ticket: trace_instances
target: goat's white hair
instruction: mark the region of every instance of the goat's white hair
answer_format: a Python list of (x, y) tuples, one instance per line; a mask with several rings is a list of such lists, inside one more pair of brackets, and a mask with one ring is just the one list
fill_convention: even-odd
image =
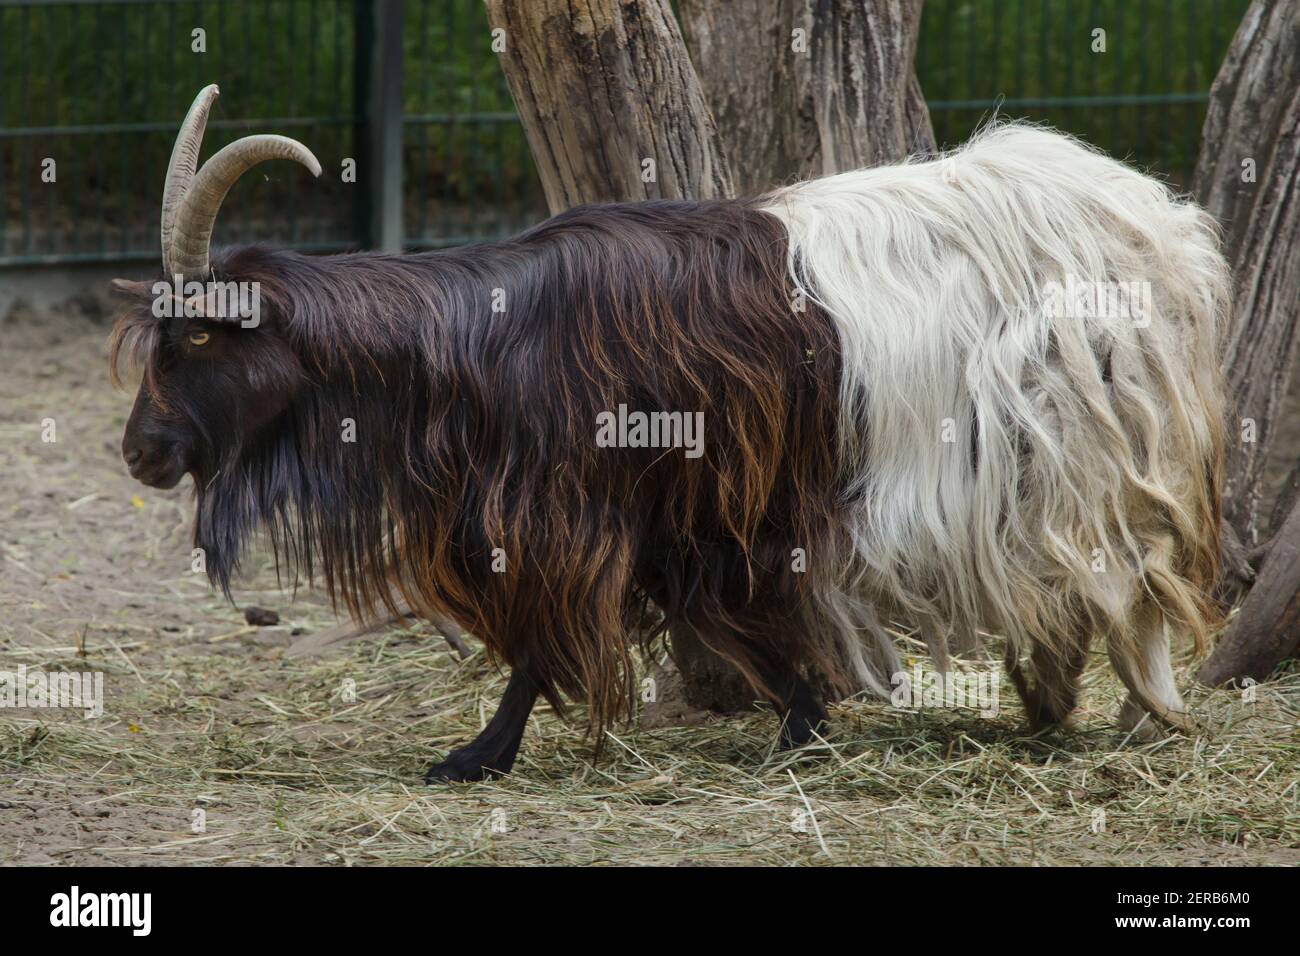
[[(1132, 722), (1148, 712), (1169, 725), (1191, 726), (1170, 667), (1167, 623), (1202, 641), (1215, 616), (1206, 594), (1216, 573), (1224, 427), (1219, 341), (1229, 310), (1229, 281), (1215, 226), (1208, 214), (1155, 180), (1050, 129), (1016, 123), (990, 126), (961, 148), (934, 160), (856, 171), (787, 187), (766, 197), (761, 208), (782, 220), (789, 234), (789, 269), (797, 291), (829, 312), (841, 334), (844, 504), (855, 553), (840, 590), (825, 599), (863, 683), (879, 691), (898, 660), (875, 612), (917, 624), (941, 669), (947, 671), (949, 642), (970, 648), (983, 628), (1006, 636), (1010, 671), (1035, 720), (1063, 720), (1070, 710), (1090, 637), (1104, 635), (1113, 664), (1132, 694), (1124, 715)], [(1062, 303), (1054, 294), (1084, 283), (1146, 284), (1138, 316)], [(1019, 661), (1028, 652), (1037, 687), (1027, 685)], [(864, 649), (857, 635), (865, 629), (875, 640)]]

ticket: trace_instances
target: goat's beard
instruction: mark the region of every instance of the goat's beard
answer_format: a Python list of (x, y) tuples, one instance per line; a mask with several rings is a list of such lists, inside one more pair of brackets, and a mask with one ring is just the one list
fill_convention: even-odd
[[(209, 581), (231, 600), (231, 584), (240, 567), (250, 541), (266, 521), (269, 512), (274, 526), (275, 509), (266, 507), (274, 498), (257, 475), (265, 470), (231, 455), (220, 467), (200, 467), (195, 473), (196, 507), (193, 544), (201, 551)], [(283, 568), (290, 580), (296, 583), (299, 573), (298, 554), (291, 549), (283, 562), (272, 533), (272, 548), (275, 553), (278, 574)]]
[(331, 601), (355, 612), (386, 602), (395, 561), (391, 515), (384, 504), (385, 487), (337, 454), (325, 453), (304, 457), (304, 449), (337, 448), (314, 440), (315, 431), (308, 416), (286, 423), (269, 436), (196, 469), (195, 547), (203, 549), (209, 581), (230, 600), (232, 585), (254, 541), (269, 546), (279, 585), (295, 590), (319, 574)]
[(202, 549), (210, 582), (230, 600), (231, 586), (254, 539), (262, 533), (273, 554), (278, 583), (295, 587), (312, 576), (315, 536), (312, 532), (313, 490), (299, 455), (293, 424), (288, 424), (260, 439), (243, 443), (219, 455), (202, 456), (195, 471), (196, 505), (194, 532), (195, 547)]

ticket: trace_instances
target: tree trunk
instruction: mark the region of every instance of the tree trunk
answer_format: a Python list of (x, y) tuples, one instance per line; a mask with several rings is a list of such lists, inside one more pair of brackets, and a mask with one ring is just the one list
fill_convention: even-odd
[[(1261, 569), (1231, 626), (1197, 676), (1214, 686), (1248, 677), (1262, 679), (1300, 644), (1300, 559), (1300, 510), (1296, 509), (1294, 489), (1300, 484), (1300, 470), (1290, 477), (1274, 512), (1273, 539), (1262, 547), (1258, 511), (1261, 484), (1300, 339), (1300, 0), (1255, 0), (1245, 15), (1212, 88), (1196, 181), (1197, 196), (1224, 226), (1226, 249), (1234, 274), (1234, 319), (1228, 333), (1225, 366), (1232, 408), (1225, 503), (1226, 553), (1232, 575), (1244, 556)], [(1239, 585), (1249, 581), (1252, 566), (1235, 572)]]
[(867, 0), (680, 0), (679, 7), (689, 48), (719, 128), (724, 150), (741, 194), (756, 194), (801, 179), (933, 153), (935, 146), (928, 110), (913, 68), (923, 0), (880, 2)]
[(1242, 683), (1247, 677), (1257, 682), (1265, 680), (1277, 665), (1300, 651), (1300, 508), (1294, 508), (1276, 536), (1267, 558), (1245, 603), (1210, 658), (1199, 668), (1198, 679), (1211, 686)]
[(816, 129), (812, 114), (809, 57), (811, 27), (810, 0), (679, 0), (678, 7), (688, 48), (718, 126), (724, 152), (739, 195), (754, 195), (814, 175), (820, 167)]
[(911, 154), (930, 154), (935, 148), (929, 113), (913, 67), (924, 0), (815, 0), (812, 37), (813, 69), (812, 91), (814, 115), (820, 140), (821, 173), (825, 174), (896, 162)]
[(504, 30), (505, 50), (499, 54), (505, 76), (530, 144), (552, 214), (581, 203), (668, 198), (706, 199), (731, 195), (731, 180), (718, 143), (714, 124), (667, 0), (485, 0), (491, 28)]
[(1195, 181), (1198, 199), (1224, 226), (1226, 248), (1234, 275), (1234, 322), (1228, 333), (1225, 366), (1233, 407), (1224, 516), (1248, 550), (1261, 540), (1257, 511), (1261, 482), (1300, 338), (1297, 305), (1300, 301), (1300, 62), (1300, 0), (1255, 0), (1245, 15), (1212, 88)]

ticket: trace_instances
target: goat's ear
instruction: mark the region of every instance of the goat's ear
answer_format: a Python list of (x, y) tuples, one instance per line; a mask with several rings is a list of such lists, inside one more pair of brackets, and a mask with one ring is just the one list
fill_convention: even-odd
[(130, 296), (138, 297), (143, 296), (151, 292), (154, 283), (147, 281), (139, 281), (120, 278), (113, 278), (110, 283), (114, 290)]

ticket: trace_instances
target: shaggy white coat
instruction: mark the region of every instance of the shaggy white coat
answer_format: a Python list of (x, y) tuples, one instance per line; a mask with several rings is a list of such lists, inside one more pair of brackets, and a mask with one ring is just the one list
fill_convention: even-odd
[[(1005, 636), (1014, 678), (1020, 655), (1029, 652), (1046, 716), (1063, 718), (1073, 704), (1073, 685), (1090, 637), (1103, 635), (1118, 673), (1132, 692), (1130, 719), (1144, 711), (1179, 727), (1188, 721), (1170, 669), (1166, 623), (1202, 640), (1211, 617), (1204, 593), (1217, 566), (1219, 490), (1223, 437), (1219, 342), (1230, 304), (1227, 269), (1211, 217), (1158, 182), (1059, 133), (1019, 123), (990, 127), (963, 147), (936, 160), (857, 171), (795, 185), (768, 196), (762, 207), (785, 223), (790, 239), (789, 269), (797, 291), (829, 310), (842, 337), (843, 486), (855, 557), (838, 593), (826, 596), (864, 683), (878, 690), (897, 661), (874, 611), (918, 625), (943, 670), (951, 638), (969, 648), (983, 628)], [(876, 639), (864, 649), (858, 637), (864, 629)]]

